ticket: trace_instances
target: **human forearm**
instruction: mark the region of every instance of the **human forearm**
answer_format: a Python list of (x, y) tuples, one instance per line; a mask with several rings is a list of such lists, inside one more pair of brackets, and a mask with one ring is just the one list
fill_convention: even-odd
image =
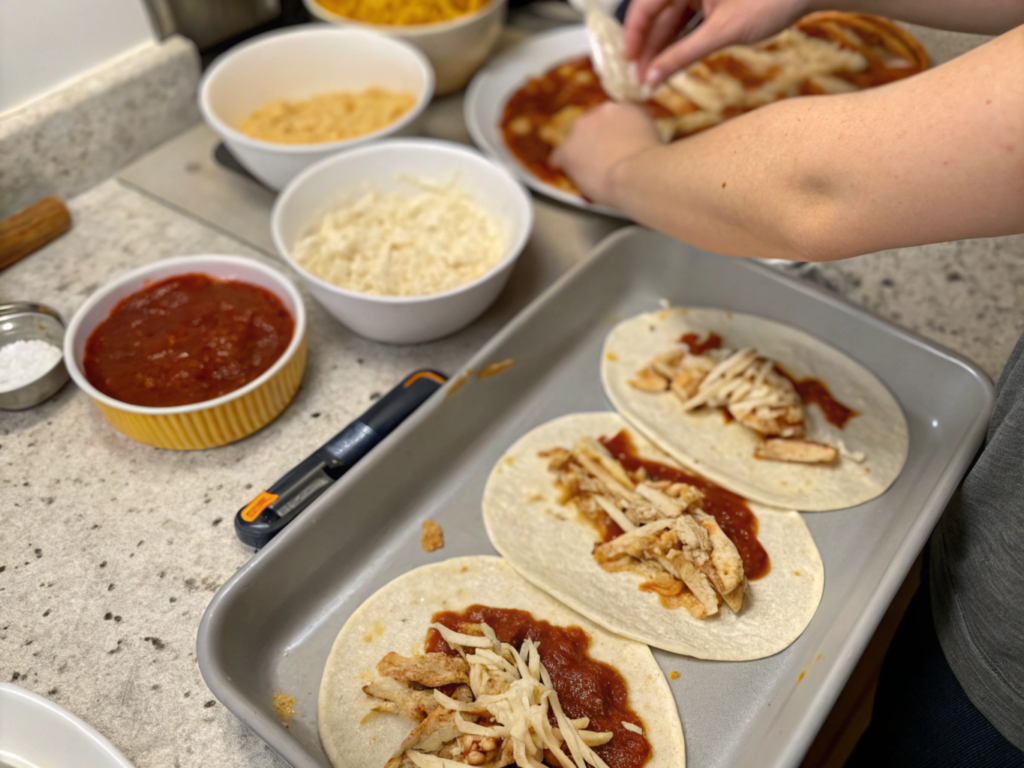
[(837, 258), (849, 254), (832, 253), (825, 249), (828, 224), (839, 201), (836, 189), (839, 171), (829, 159), (828, 132), (840, 130), (826, 125), (840, 122), (842, 110), (823, 109), (832, 98), (781, 102), (680, 142), (654, 148), (620, 162), (611, 170), (609, 184), (612, 203), (637, 221), (699, 247), (730, 255), (806, 260)]
[(683, 141), (634, 153), (611, 165), (606, 186), (609, 200), (640, 222), (707, 249), (734, 255), (826, 260), (905, 245), (1004, 234), (1024, 230), (1024, 141), (1019, 130), (1024, 120), (1024, 26), (942, 67), (885, 87), (849, 95), (795, 99), (771, 105)]
[(874, 14), (931, 27), (956, 31), (995, 35), (1000, 34), (1024, 23), (1024, 3), (1019, 0), (974, 0), (967, 2), (960, 0), (808, 0), (807, 10), (839, 10)]
[(690, 65), (708, 54), (730, 45), (756, 42), (771, 36), (803, 15), (818, 10), (836, 10), (871, 13), (921, 25), (959, 31), (998, 35), (1024, 24), (1024, 0), (836, 0), (697, 0), (704, 13), (704, 21), (682, 39), (676, 39), (688, 19), (688, 10), (695, 0), (632, 0), (626, 17), (624, 37), (626, 59), (636, 61), (640, 77), (654, 88), (673, 73)]

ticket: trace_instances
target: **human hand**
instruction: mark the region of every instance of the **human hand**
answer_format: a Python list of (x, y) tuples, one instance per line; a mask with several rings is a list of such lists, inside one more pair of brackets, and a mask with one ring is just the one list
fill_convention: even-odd
[(566, 140), (551, 156), (552, 163), (560, 167), (583, 194), (595, 203), (616, 207), (613, 172), (623, 161), (661, 145), (653, 120), (641, 107), (631, 103), (606, 102), (590, 111), (574, 123)]
[[(732, 44), (757, 42), (785, 28), (808, 10), (811, 0), (632, 0), (625, 18), (624, 39), (626, 60), (637, 61), (639, 78), (653, 88), (659, 85), (670, 75), (715, 51)], [(692, 32), (680, 40), (676, 39), (689, 19), (689, 9), (704, 11), (704, 21)]]

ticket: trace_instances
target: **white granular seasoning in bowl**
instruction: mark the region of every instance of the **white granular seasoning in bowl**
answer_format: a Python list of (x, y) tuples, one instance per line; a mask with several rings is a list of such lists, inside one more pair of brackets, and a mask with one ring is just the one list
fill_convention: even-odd
[(53, 368), (61, 358), (62, 352), (60, 348), (44, 340), (18, 340), (0, 347), (0, 392), (12, 391), (39, 379)]
[(412, 195), (373, 190), (339, 205), (312, 226), (294, 247), (292, 254), (298, 264), (315, 276), (341, 288), (370, 295), (395, 296), (422, 296), (449, 291), (479, 278), (498, 264), (505, 253), (505, 244), (497, 221), (455, 182), (439, 185), (417, 179), (408, 181), (415, 187)]

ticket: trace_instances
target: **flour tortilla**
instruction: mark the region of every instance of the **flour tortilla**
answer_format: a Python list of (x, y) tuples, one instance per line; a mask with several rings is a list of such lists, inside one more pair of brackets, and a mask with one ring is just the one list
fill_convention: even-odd
[(586, 0), (586, 25), (594, 67), (604, 90), (614, 101), (629, 101), (642, 102), (650, 98), (650, 91), (639, 80), (635, 62), (628, 62), (624, 55), (624, 33), (622, 25), (597, 4), (596, 0)]
[(582, 627), (591, 638), (590, 657), (614, 666), (627, 681), (630, 705), (640, 716), (653, 753), (647, 768), (685, 768), (684, 735), (669, 685), (647, 646), (608, 633), (523, 580), (503, 559), (491, 556), (461, 557), (424, 566), (402, 575), (377, 591), (349, 618), (338, 635), (326, 663), (319, 696), (318, 717), (321, 742), (335, 768), (381, 768), (416, 724), (402, 715), (370, 713), (370, 699), (362, 692), (362, 686), (377, 678), (376, 663), (391, 650), (407, 656), (423, 651), (423, 644), (433, 613), (444, 610), (461, 611), (473, 604), (527, 610), (537, 618), (557, 625)]
[[(735, 493), (764, 504), (810, 512), (843, 509), (868, 502), (884, 493), (900, 474), (908, 456), (909, 440), (906, 418), (894, 395), (866, 368), (820, 340), (794, 328), (759, 317), (707, 308), (674, 308), (640, 315), (620, 323), (608, 334), (601, 362), (601, 377), (608, 398), (623, 417), (676, 460)], [(729, 349), (751, 347), (773, 359), (797, 379), (809, 376), (822, 380), (837, 400), (859, 412), (841, 431), (827, 422), (818, 406), (804, 406), (807, 439), (837, 446), (840, 439), (851, 452), (863, 452), (867, 458), (862, 464), (841, 456), (835, 465), (807, 465), (755, 459), (753, 453), (761, 437), (737, 422), (726, 424), (717, 408), (685, 413), (677, 396), (670, 392), (651, 394), (632, 388), (627, 382), (655, 356), (676, 346), (682, 334), (692, 332), (703, 339), (710, 330), (719, 334)]]
[[(598, 537), (594, 527), (577, 515), (571, 506), (560, 506), (553, 476), (547, 469), (547, 460), (537, 454), (555, 447), (572, 448), (581, 437), (612, 436), (628, 426), (617, 414), (605, 412), (569, 415), (541, 425), (519, 440), (497, 463), (486, 486), (483, 503), (485, 525), (493, 546), (528, 580), (562, 602), (613, 632), (671, 652), (703, 659), (738, 661), (768, 657), (786, 648), (801, 634), (818, 608), (824, 583), (824, 568), (814, 540), (799, 514), (749, 504), (759, 522), (758, 537), (772, 561), (769, 574), (750, 583), (739, 615), (723, 606), (717, 615), (699, 621), (683, 609), (665, 609), (655, 594), (638, 591), (643, 576), (627, 572), (610, 573), (598, 566), (591, 553)], [(632, 429), (628, 430), (639, 452), (647, 458), (669, 464), (673, 461)]]

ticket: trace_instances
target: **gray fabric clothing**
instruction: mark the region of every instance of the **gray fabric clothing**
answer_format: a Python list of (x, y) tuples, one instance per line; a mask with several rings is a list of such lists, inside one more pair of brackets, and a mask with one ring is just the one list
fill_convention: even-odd
[(1007, 740), (1024, 751), (1024, 337), (1020, 338), (996, 387), (996, 402), (984, 448), (945, 511), (931, 542), (931, 590), (935, 627), (947, 661), (970, 700)]

